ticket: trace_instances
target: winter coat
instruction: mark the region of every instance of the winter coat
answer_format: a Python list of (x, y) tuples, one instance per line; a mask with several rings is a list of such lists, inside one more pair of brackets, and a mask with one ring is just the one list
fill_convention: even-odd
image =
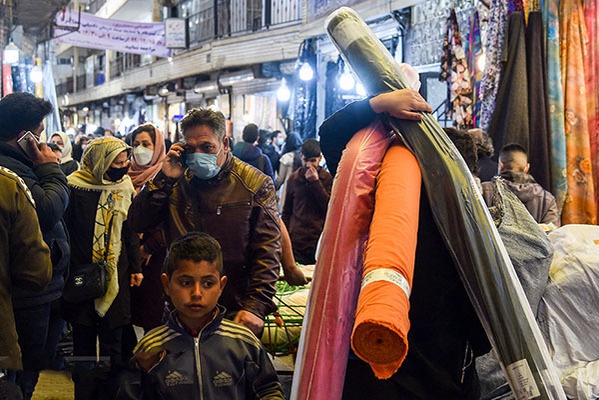
[(229, 277), (220, 302), (231, 311), (247, 310), (262, 318), (277, 309), (272, 299), (275, 293), (275, 283), (279, 276), (280, 256), (280, 219), (277, 212), (273, 181), (268, 177), (229, 153), (217, 176), (208, 180), (197, 179), (188, 169), (179, 179), (168, 178), (160, 171), (134, 199), (129, 211), (129, 221), (134, 230), (139, 233), (150, 232), (159, 226), (163, 227), (168, 244), (190, 231), (202, 231), (211, 235), (220, 243), (223, 253), (224, 273)]
[(276, 178), (269, 157), (263, 154), (261, 149), (249, 143), (243, 142), (238, 142), (233, 149), (233, 155), (245, 162), (251, 165), (272, 178), (274, 184), (276, 184)]
[[(537, 222), (544, 224), (552, 223), (558, 228), (560, 223), (557, 203), (555, 198), (551, 193), (544, 189), (536, 182), (532, 176), (523, 172), (511, 171), (503, 171), (500, 175), (504, 183), (524, 204), (526, 208)], [(485, 198), (489, 197), (488, 190), (492, 190), (491, 183), (483, 183), (483, 194)]]
[(0, 248), (0, 313), (2, 320), (0, 327), (0, 369), (22, 369), (21, 357), (15, 324), (11, 291), (26, 290), (33, 293), (43, 290), (51, 279), (52, 268), (49, 249), (43, 240), (32, 196), (22, 180), (12, 172), (0, 167), (0, 243), (4, 244)]
[[(71, 200), (65, 216), (65, 221), (70, 233), (72, 248), (71, 267), (92, 263), (92, 246), (97, 207), (101, 192), (72, 188)], [(128, 324), (131, 318), (130, 285), (130, 274), (141, 273), (139, 253), (139, 238), (129, 227), (126, 220), (122, 230), (122, 246), (118, 264), (118, 270), (119, 292), (104, 317), (112, 329)], [(81, 303), (70, 303), (63, 300), (62, 307), (63, 317), (70, 322), (93, 327), (97, 318), (93, 300)]]
[(24, 289), (17, 289), (13, 291), (13, 304), (15, 308), (24, 308), (49, 303), (61, 297), (68, 269), (70, 254), (70, 249), (68, 237), (62, 218), (68, 204), (70, 190), (67, 183), (67, 178), (61, 170), (59, 164), (51, 162), (34, 167), (32, 162), (20, 148), (15, 148), (5, 142), (0, 142), (0, 164), (16, 173), (25, 183), (31, 192), (36, 205), (36, 210), (44, 240), (51, 252), (52, 268), (52, 280), (43, 291), (32, 291)]
[(302, 166), (292, 174), (287, 182), (286, 198), (284, 204), (282, 218), (289, 232), (296, 261), (302, 264), (314, 264), (316, 248), (320, 235), (323, 230), (328, 204), (330, 198), (333, 178), (330, 173), (319, 166), (317, 170), (320, 179), (312, 182), (305, 179), (307, 168)]
[(196, 338), (183, 328), (173, 312), (166, 324), (151, 331), (140, 341), (135, 351), (145, 351), (150, 348), (154, 351), (158, 349), (166, 350), (166, 356), (146, 374), (142, 380), (144, 387), (144, 398), (153, 399), (275, 399), (284, 399), (282, 390), (272, 363), (261, 343), (248, 328), (223, 318), (225, 308), (220, 308), (217, 316), (202, 329)]

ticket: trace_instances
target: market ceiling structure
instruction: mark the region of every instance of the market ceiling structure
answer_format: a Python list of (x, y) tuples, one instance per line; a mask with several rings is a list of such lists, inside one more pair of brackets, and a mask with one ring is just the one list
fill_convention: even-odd
[(36, 38), (37, 42), (49, 33), (52, 22), (57, 11), (68, 4), (70, 0), (12, 0), (13, 26), (21, 25), (26, 36), (30, 38)]

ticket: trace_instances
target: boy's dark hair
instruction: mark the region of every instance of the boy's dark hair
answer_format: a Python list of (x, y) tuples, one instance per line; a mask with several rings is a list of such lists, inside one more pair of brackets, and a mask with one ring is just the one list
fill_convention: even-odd
[(252, 144), (257, 141), (258, 135), (258, 127), (256, 124), (250, 123), (244, 127), (242, 134), (242, 138), (244, 142)]
[(528, 158), (526, 149), (522, 146), (516, 143), (512, 143), (504, 146), (501, 150), (499, 154), (499, 160), (503, 165), (503, 170), (508, 170), (523, 171), (526, 166)]
[(147, 132), (151, 138), (152, 141), (155, 146), (156, 142), (156, 136), (155, 127), (151, 124), (143, 124), (134, 129), (130, 134), (130, 142), (132, 142), (127, 144), (132, 145), (133, 141), (134, 142), (137, 135), (143, 132)]
[(318, 157), (321, 155), (321, 149), (318, 141), (314, 139), (308, 139), (302, 144), (301, 149), (301, 153), (305, 159), (308, 159)]
[(37, 97), (29, 93), (21, 92), (9, 94), (0, 100), (0, 140), (5, 142), (16, 138), (21, 131), (33, 131), (37, 129), (42, 122), (45, 116), (49, 114), (53, 109), (52, 104), (48, 101)]
[(212, 129), (220, 140), (222, 141), (226, 133), (226, 129), (225, 118), (222, 112), (213, 110), (209, 108), (194, 108), (187, 112), (180, 122), (180, 128), (184, 137), (187, 130), (193, 127), (205, 125)]
[(444, 128), (444, 131), (462, 156), (472, 174), (477, 174), (479, 170), (477, 164), (478, 158), (477, 151), (477, 147), (472, 136), (465, 131), (450, 127)]
[(196, 262), (205, 261), (216, 264), (217, 269), (222, 276), (223, 272), (223, 262), (221, 246), (215, 238), (203, 232), (191, 232), (173, 242), (170, 246), (164, 262), (164, 272), (170, 279), (178, 267), (178, 262), (182, 260), (190, 260)]

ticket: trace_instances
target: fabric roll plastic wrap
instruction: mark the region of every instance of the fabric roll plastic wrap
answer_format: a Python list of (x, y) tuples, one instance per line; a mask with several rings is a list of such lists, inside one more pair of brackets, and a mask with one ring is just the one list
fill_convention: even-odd
[(416, 159), (408, 149), (398, 144), (393, 144), (385, 155), (376, 182), (374, 211), (364, 255), (364, 266), (362, 286), (359, 296), (352, 338), (352, 348), (358, 357), (369, 363), (377, 378), (386, 379), (392, 376), (402, 364), (408, 352), (408, 333), (410, 326), (408, 315), (410, 306), (409, 299), (413, 279), (418, 229), (421, 182), (421, 171)]
[[(566, 399), (543, 339), (501, 239), (472, 177), (459, 153), (431, 114), (423, 114), (423, 121), (417, 122), (390, 118), (389, 123), (413, 152), (421, 165), (424, 181), (438, 227), (458, 266), (458, 270), (477, 313), (499, 359), (503, 370), (517, 399)], [(407, 87), (406, 82), (396, 61), (355, 11), (350, 8), (342, 7), (330, 15), (325, 24), (328, 34), (346, 62), (353, 70), (369, 94), (373, 95)]]
[(300, 339), (294, 373), (291, 399), (332, 400), (341, 398), (350, 345), (350, 340), (362, 274), (362, 254), (372, 217), (375, 179), (386, 151), (391, 143), (391, 136), (379, 121), (361, 130), (352, 137), (342, 155), (333, 185), (316, 265)]

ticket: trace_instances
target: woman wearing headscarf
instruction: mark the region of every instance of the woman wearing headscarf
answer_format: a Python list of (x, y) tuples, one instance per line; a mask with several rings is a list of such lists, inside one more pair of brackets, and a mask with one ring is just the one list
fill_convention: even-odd
[(63, 132), (57, 132), (53, 133), (50, 138), (50, 142), (56, 144), (61, 151), (60, 167), (64, 174), (68, 176), (79, 168), (79, 163), (73, 159), (72, 154), (73, 149), (72, 144), (68, 136)]
[[(163, 290), (160, 278), (162, 270), (162, 264), (167, 251), (162, 230), (157, 230), (152, 233), (141, 235), (140, 248), (141, 260), (144, 276), (144, 280), (140, 286), (132, 289), (131, 296), (132, 306), (132, 323), (143, 328), (146, 332), (163, 324), (164, 304)], [(133, 150), (131, 160), (131, 168), (128, 173), (137, 192), (139, 192), (145, 183), (160, 170), (165, 156), (165, 141), (161, 132), (151, 124), (144, 124), (134, 129), (129, 135)]]
[(139, 286), (143, 278), (140, 270), (138, 237), (127, 225), (127, 213), (135, 192), (132, 182), (128, 175), (130, 147), (120, 140), (113, 137), (102, 137), (91, 142), (83, 154), (81, 168), (67, 178), (71, 190), (70, 201), (64, 217), (71, 239), (71, 268), (104, 259), (106, 253), (107, 284), (108, 288), (105, 295), (97, 299), (76, 303), (63, 302), (64, 318), (72, 324), (74, 356), (89, 358), (80, 360), (73, 373), (76, 399), (97, 399), (100, 393), (110, 389), (106, 384), (105, 370), (93, 369), (96, 358), (96, 340), (99, 339), (100, 356), (110, 357), (110, 372), (115, 372), (128, 361), (122, 355), (122, 328), (130, 323), (130, 286)]

